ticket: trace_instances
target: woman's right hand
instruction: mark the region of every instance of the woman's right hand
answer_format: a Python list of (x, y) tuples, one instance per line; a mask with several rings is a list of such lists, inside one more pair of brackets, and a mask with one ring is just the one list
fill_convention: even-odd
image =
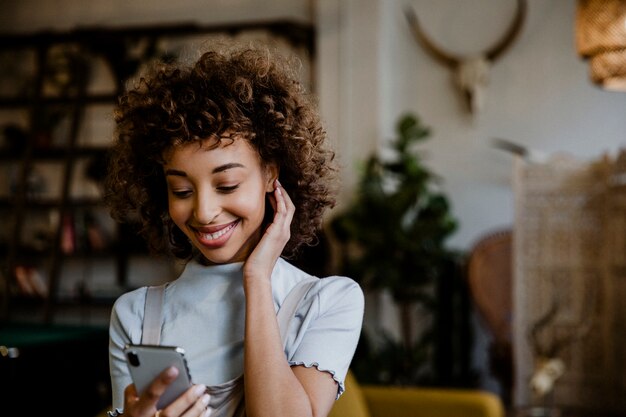
[(277, 261), (290, 238), (290, 227), (295, 211), (295, 207), (290, 197), (278, 180), (274, 180), (275, 189), (269, 196), (269, 200), (274, 212), (272, 223), (270, 223), (263, 233), (260, 240), (245, 262), (243, 270), (244, 279), (249, 280), (256, 280), (265, 279), (269, 282), (271, 278), (271, 274)]
[(207, 417), (211, 415), (211, 410), (208, 406), (210, 397), (206, 392), (206, 387), (201, 384), (194, 385), (169, 405), (163, 409), (157, 410), (156, 406), (159, 399), (163, 394), (169, 385), (175, 380), (178, 375), (178, 370), (174, 367), (170, 367), (162, 372), (148, 387), (142, 395), (138, 395), (134, 384), (128, 385), (124, 391), (124, 416), (137, 417)]

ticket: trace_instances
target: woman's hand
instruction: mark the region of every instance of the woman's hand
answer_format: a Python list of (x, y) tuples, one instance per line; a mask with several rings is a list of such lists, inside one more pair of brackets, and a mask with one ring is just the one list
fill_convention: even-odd
[(210, 397), (206, 392), (206, 388), (203, 384), (198, 384), (191, 387), (173, 402), (165, 408), (161, 410), (157, 410), (156, 406), (159, 399), (178, 375), (178, 370), (174, 367), (170, 367), (165, 370), (152, 382), (140, 397), (137, 393), (134, 384), (127, 386), (124, 392), (124, 416), (139, 417), (209, 417), (212, 409), (208, 408)]
[(270, 203), (274, 210), (274, 217), (272, 222), (266, 229), (259, 242), (246, 261), (244, 265), (243, 273), (246, 279), (254, 279), (269, 278), (276, 262), (290, 238), (290, 228), (295, 210), (295, 206), (277, 179), (275, 181), (275, 188), (273, 193), (269, 197)]

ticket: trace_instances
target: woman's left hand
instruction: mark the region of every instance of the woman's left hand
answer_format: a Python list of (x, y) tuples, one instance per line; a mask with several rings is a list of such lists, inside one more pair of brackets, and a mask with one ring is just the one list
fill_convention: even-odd
[(124, 416), (139, 417), (156, 417), (160, 416), (183, 417), (208, 417), (212, 411), (208, 406), (210, 397), (206, 392), (206, 386), (199, 384), (191, 387), (162, 410), (157, 410), (157, 403), (168, 387), (178, 376), (178, 372), (176, 368), (172, 366), (167, 368), (156, 377), (140, 396), (137, 392), (133, 383), (126, 387), (124, 391)]
[(276, 262), (290, 238), (290, 228), (295, 210), (295, 206), (277, 179), (275, 181), (275, 188), (273, 193), (269, 197), (270, 202), (274, 210), (274, 217), (272, 222), (265, 230), (259, 242), (246, 261), (244, 265), (244, 276), (248, 279), (256, 279), (269, 278)]

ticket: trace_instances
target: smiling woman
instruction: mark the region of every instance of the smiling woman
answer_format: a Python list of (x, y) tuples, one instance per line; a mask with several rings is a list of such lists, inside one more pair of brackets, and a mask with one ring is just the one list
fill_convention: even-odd
[[(278, 173), (276, 163), (263, 166), (257, 152), (245, 139), (235, 138), (232, 142), (220, 143), (218, 139), (211, 139), (199, 150), (195, 143), (174, 148), (166, 153), (164, 166), (169, 192), (169, 213), (174, 223), (210, 263), (243, 262), (260, 237), (260, 228), (266, 213), (265, 195), (274, 191)], [(219, 143), (218, 147), (213, 146), (215, 142)]]
[[(362, 289), (352, 279), (338, 275), (319, 280), (286, 261), (303, 246), (315, 242), (325, 210), (334, 205), (334, 177), (336, 169), (317, 111), (285, 61), (265, 48), (247, 48), (224, 51), (209, 51), (194, 64), (158, 64), (121, 98), (116, 114), (117, 137), (107, 182), (107, 197), (113, 216), (123, 222), (131, 213), (143, 223), (141, 232), (155, 252), (170, 253), (188, 262), (180, 276), (165, 286), (139, 289), (123, 294), (114, 305), (110, 326), (110, 367), (114, 407), (133, 417), (169, 416), (326, 416), (344, 390), (344, 382), (360, 333), (364, 309)], [(158, 399), (178, 375), (165, 369), (144, 392), (136, 392), (123, 354), (126, 344), (158, 343), (184, 348), (194, 386), (161, 410), (157, 408)]]

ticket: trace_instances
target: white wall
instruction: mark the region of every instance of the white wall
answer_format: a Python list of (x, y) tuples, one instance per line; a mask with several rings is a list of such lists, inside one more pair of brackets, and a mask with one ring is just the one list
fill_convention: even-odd
[(351, 199), (354, 184), (358, 178), (357, 165), (376, 149), (381, 136), (383, 104), (381, 100), (382, 90), (380, 60), (383, 55), (381, 50), (382, 30), (380, 17), (383, 4), (378, 0), (317, 0), (316, 14), (318, 53), (318, 81), (322, 116), (326, 122), (329, 136), (335, 144), (342, 171), (343, 186), (340, 193), (338, 211)]
[(310, 21), (312, 12), (310, 2), (306, 0), (184, 0), (177, 1), (157, 0), (109, 0), (105, 1), (59, 0), (19, 0), (19, 1), (3, 1), (0, 17), (0, 26), (3, 30), (18, 31), (29, 31), (53, 28), (58, 29), (70, 29), (76, 26), (107, 25), (122, 25), (176, 22), (218, 23), (254, 20), (265, 20), (281, 18)]
[[(360, 141), (369, 134), (377, 134), (380, 144), (392, 136), (395, 121), (403, 113), (409, 111), (418, 115), (434, 132), (424, 147), (428, 165), (444, 179), (443, 187), (450, 197), (461, 227), (450, 242), (454, 247), (467, 248), (485, 232), (513, 222), (512, 161), (511, 156), (492, 147), (491, 138), (505, 138), (544, 152), (566, 152), (581, 158), (596, 158), (606, 151), (615, 154), (620, 147), (626, 146), (626, 94), (602, 91), (589, 83), (586, 63), (576, 56), (574, 38), (575, 0), (528, 0), (528, 16), (520, 37), (510, 50), (492, 67), (484, 111), (473, 120), (464, 109), (460, 97), (452, 84), (450, 72), (424, 52), (411, 35), (403, 13), (403, 6), (410, 4), (420, 17), (425, 31), (442, 46), (459, 55), (476, 53), (491, 45), (504, 32), (513, 16), (515, 7), (514, 0), (474, 0), (470, 2), (455, 0), (439, 0), (435, 3), (427, 0), (368, 0), (360, 1), (341, 1), (346, 23), (339, 39), (350, 41), (340, 45), (355, 58), (369, 57), (369, 66), (364, 68), (355, 60), (345, 61), (339, 70), (340, 101), (352, 105), (341, 107), (337, 119), (350, 125), (341, 128), (340, 141), (348, 140), (351, 147), (368, 148), (369, 138), (363, 147)], [(379, 14), (371, 16), (365, 21), (349, 24), (364, 8)], [(370, 104), (377, 112), (374, 118), (372, 112), (358, 110)], [(352, 162), (352, 155), (342, 155), (346, 161)], [(371, 33), (377, 34), (375, 41), (371, 41)]]

